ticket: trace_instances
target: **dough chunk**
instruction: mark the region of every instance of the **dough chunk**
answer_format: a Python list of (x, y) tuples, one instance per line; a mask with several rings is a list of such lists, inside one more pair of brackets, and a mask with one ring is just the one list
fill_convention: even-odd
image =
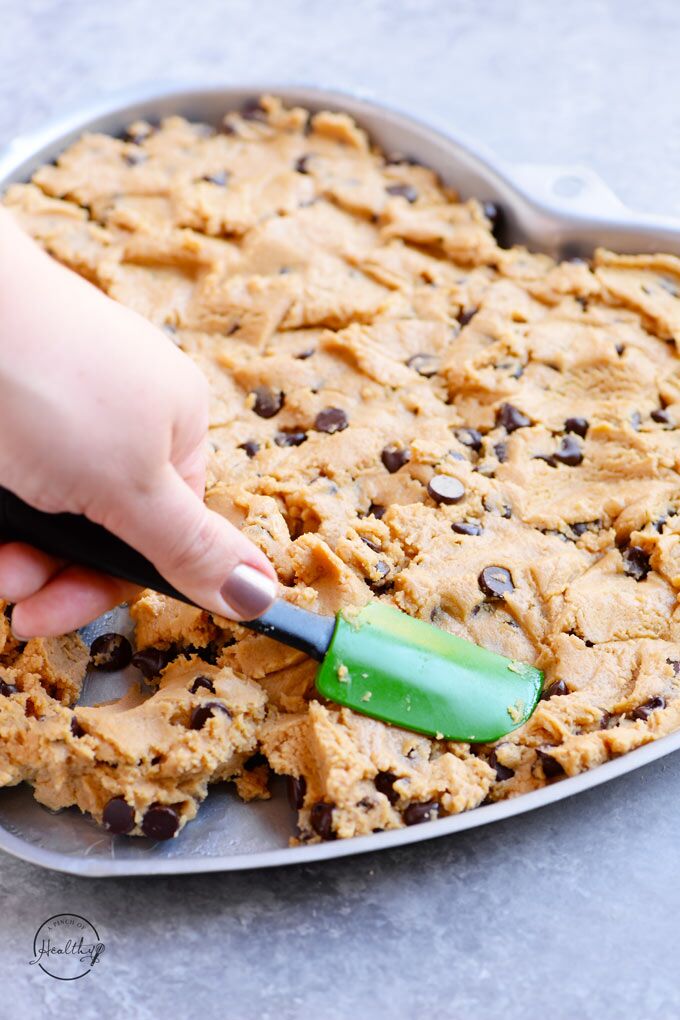
[[(123, 138), (86, 134), (26, 184), (9, 187), (3, 201), (48, 253), (157, 324), (206, 374), (211, 392), (206, 504), (242, 529), (274, 562), (286, 599), (327, 615), (374, 598), (514, 659), (535, 663), (546, 672), (544, 698), (527, 724), (494, 745), (473, 746), (426, 739), (326, 703), (314, 692), (315, 665), (300, 652), (149, 591), (132, 605), (139, 661), (156, 694), (90, 708), (75, 707), (88, 655), (76, 636), (18, 644), (0, 615), (0, 784), (28, 781), (48, 806), (77, 805), (114, 830), (166, 838), (193, 816), (210, 782), (232, 778), (244, 800), (267, 797), (270, 772), (287, 776), (301, 841), (341, 838), (422, 822), (530, 790), (585, 770), (680, 726), (680, 359), (680, 260), (670, 255), (619, 255), (600, 249), (591, 261), (563, 261), (496, 243), (493, 206), (461, 198), (426, 167), (375, 148), (363, 129), (344, 114), (288, 109), (272, 96), (226, 116), (220, 130), (168, 116), (157, 127), (138, 121)], [(506, 570), (511, 585), (496, 599), (480, 580), (488, 566)], [(464, 493), (455, 504), (437, 500), (439, 475), (457, 480)]]

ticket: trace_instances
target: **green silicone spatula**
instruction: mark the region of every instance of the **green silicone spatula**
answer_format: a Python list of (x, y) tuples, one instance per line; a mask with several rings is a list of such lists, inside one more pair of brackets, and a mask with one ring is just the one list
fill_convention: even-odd
[[(279, 599), (263, 615), (243, 625), (300, 650), (321, 663), (316, 679), (317, 691), (329, 700), (390, 724), (448, 740), (485, 743), (495, 741), (525, 722), (532, 714), (542, 690), (543, 675), (538, 669), (503, 657), (407, 615), (382, 602), (373, 601), (361, 609), (350, 608), (331, 618), (307, 611)], [(0, 541), (24, 541), (66, 560), (86, 565), (186, 602), (187, 598), (168, 583), (145, 557), (104, 529), (79, 515), (46, 513), (33, 508), (8, 491), (0, 488)]]

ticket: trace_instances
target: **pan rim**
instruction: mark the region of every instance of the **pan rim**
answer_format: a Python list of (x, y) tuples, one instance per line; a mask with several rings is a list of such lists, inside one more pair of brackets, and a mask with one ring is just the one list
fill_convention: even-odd
[[(49, 850), (11, 832), (0, 823), (0, 848), (13, 856), (49, 869), (85, 877), (111, 877), (177, 874), (257, 869), (308, 863), (373, 852), (432, 839), (484, 825), (542, 808), (610, 781), (680, 749), (679, 730), (588, 771), (516, 797), (415, 826), (325, 843), (232, 854), (161, 857), (147, 852), (142, 859), (103, 857)], [(20, 177), (20, 169), (51, 146), (67, 144), (69, 137), (86, 131), (98, 121), (122, 116), (128, 108), (174, 101), (185, 103), (207, 97), (223, 97), (225, 109), (249, 96), (272, 93), (287, 101), (343, 109), (362, 120), (362, 114), (394, 125), (412, 135), (422, 134), (443, 150), (449, 149), (519, 202), (525, 202), (538, 214), (572, 226), (603, 219), (594, 213), (587, 217), (581, 209), (570, 215), (560, 203), (536, 199), (517, 181), (512, 164), (504, 162), (483, 145), (436, 122), (427, 121), (357, 91), (306, 84), (231, 84), (165, 81), (116, 92), (73, 109), (22, 135), (0, 150), (0, 191)], [(618, 217), (608, 214), (608, 220), (628, 229), (653, 232), (679, 228), (680, 224), (671, 217), (645, 217), (643, 222), (621, 203)]]

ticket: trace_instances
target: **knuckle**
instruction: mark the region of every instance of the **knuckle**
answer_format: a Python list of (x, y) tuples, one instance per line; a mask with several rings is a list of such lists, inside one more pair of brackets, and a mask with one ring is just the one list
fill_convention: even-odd
[(84, 508), (85, 515), (91, 520), (103, 527), (114, 535), (119, 535), (124, 531), (129, 515), (124, 506), (106, 500), (92, 499)]
[(212, 563), (216, 553), (217, 538), (215, 524), (210, 514), (205, 510), (170, 543), (165, 558), (168, 566), (173, 572), (180, 573), (190, 572), (195, 573), (205, 569), (206, 565)]

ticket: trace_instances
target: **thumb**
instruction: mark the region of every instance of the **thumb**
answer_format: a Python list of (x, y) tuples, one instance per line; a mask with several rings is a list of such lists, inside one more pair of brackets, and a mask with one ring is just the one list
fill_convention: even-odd
[(262, 552), (223, 517), (207, 508), (199, 497), (169, 464), (152, 490), (141, 494), (108, 514), (110, 520), (103, 522), (108, 529), (122, 538), (149, 559), (165, 579), (200, 607), (230, 618), (250, 620), (262, 614), (273, 602), (277, 593), (276, 575), (271, 565)]

